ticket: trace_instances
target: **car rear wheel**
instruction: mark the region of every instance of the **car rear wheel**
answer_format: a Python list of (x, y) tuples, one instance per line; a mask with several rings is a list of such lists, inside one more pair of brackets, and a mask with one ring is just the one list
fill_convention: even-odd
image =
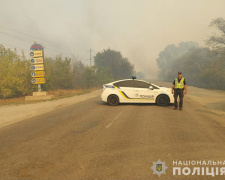
[(119, 103), (119, 97), (116, 95), (110, 95), (107, 100), (108, 104), (114, 106), (118, 105)]
[(163, 106), (168, 106), (169, 104), (169, 98), (165, 95), (160, 95), (157, 99), (156, 103), (158, 104), (156, 105)]

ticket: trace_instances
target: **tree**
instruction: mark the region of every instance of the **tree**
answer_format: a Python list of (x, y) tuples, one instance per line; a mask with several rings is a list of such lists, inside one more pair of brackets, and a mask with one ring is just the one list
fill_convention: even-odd
[[(193, 48), (195, 49), (190, 49), (187, 53), (176, 60), (173, 65), (174, 71), (177, 69), (178, 69), (183, 72), (183, 73), (189, 84), (196, 85), (200, 87), (202, 87), (209, 83), (207, 80), (208, 79), (202, 76), (202, 75), (205, 70), (205, 69), (212, 60), (213, 54), (209, 48)], [(176, 72), (173, 77), (170, 78), (172, 78), (177, 75), (176, 74)]]
[(221, 46), (225, 47), (225, 19), (224, 19), (220, 17), (221, 18), (214, 19), (210, 24), (211, 27), (214, 27), (219, 31), (220, 35), (213, 35), (206, 41), (207, 45), (212, 46)]
[(98, 70), (103, 69), (107, 69), (110, 75), (111, 74), (113, 78), (117, 80), (118, 79), (130, 78), (133, 74), (133, 71), (134, 67), (128, 60), (128, 59), (123, 57), (121, 53), (121, 52), (109, 49), (105, 50), (101, 51), (103, 52), (98, 52), (94, 58), (94, 61), (96, 66)]
[(225, 20), (222, 18), (217, 18), (210, 23), (210, 26), (214, 27), (218, 30), (220, 34), (214, 35), (209, 38), (205, 43), (213, 48), (206, 47), (208, 48), (198, 47), (197, 43), (191, 42), (186, 42), (178, 45), (178, 48), (174, 45), (169, 45), (161, 52), (159, 54), (157, 61), (160, 71), (160, 77), (165, 80), (172, 80), (177, 73), (177, 71), (182, 71), (185, 77), (190, 85), (194, 85), (200, 87), (221, 89), (225, 89), (225, 70), (224, 72), (225, 66)]
[(210, 26), (216, 28), (217, 32), (219, 32), (219, 34), (212, 35), (206, 42), (206, 44), (212, 47), (214, 53), (213, 62), (209, 64), (209, 66), (204, 74), (204, 77), (210, 77), (207, 79), (211, 79), (214, 83), (213, 85), (220, 89), (225, 89), (225, 71), (224, 73), (225, 65), (225, 23), (225, 19), (224, 19), (221, 17), (218, 18), (213, 20), (210, 24)]
[[(177, 46), (176, 46), (173, 44), (166, 46), (164, 50), (160, 52), (157, 59), (156, 58), (157, 64), (160, 70), (159, 73), (159, 77), (165, 80), (169, 80), (171, 74), (174, 74), (174, 70), (173, 66), (175, 61), (180, 57), (189, 51), (190, 49), (198, 47), (198, 44), (195, 42), (190, 41), (186, 42), (182, 42)], [(178, 70), (176, 69), (176, 71), (180, 71)]]
[(77, 60), (75, 60), (74, 62), (73, 60), (72, 66), (73, 80), (73, 84), (74, 88), (84, 88), (86, 85), (84, 76), (85, 66), (81, 61)]
[(46, 84), (42, 85), (45, 90), (64, 89), (71, 89), (73, 88), (72, 84), (73, 75), (71, 65), (71, 59), (66, 57), (63, 60), (61, 56), (57, 56), (55, 59), (49, 58), (45, 58), (45, 62), (46, 80)]
[(31, 82), (30, 68), (30, 64), (28, 60), (25, 59), (23, 52), (21, 57), (18, 55), (16, 49), (13, 51), (9, 49), (7, 49), (2, 45), (0, 45), (0, 75), (1, 79), (0, 84), (0, 98), (7, 98), (16, 97), (24, 95), (26, 95), (32, 92), (33, 88)]

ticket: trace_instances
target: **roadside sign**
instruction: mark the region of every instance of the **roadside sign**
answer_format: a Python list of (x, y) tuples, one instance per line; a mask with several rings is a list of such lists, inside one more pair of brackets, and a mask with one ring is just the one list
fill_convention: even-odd
[(43, 57), (38, 57), (40, 58), (33, 58), (29, 61), (33, 64), (40, 64), (44, 62), (43, 59)]
[(37, 43), (34, 43), (30, 48), (30, 50), (40, 50), (44, 49), (43, 46)]
[(36, 70), (34, 71), (39, 70), (44, 70), (44, 65), (43, 64), (39, 64), (37, 65), (31, 65), (31, 70)]
[(45, 84), (46, 83), (46, 79), (44, 78), (34, 78), (30, 81), (34, 84)]
[(38, 86), (38, 92), (41, 92), (41, 84), (45, 84), (46, 83), (44, 67), (44, 50), (43, 46), (35, 42), (34, 43), (30, 48), (31, 52), (30, 53), (30, 62), (31, 64), (30, 69), (32, 70), (31, 74), (32, 78), (31, 82), (33, 83), (31, 84), (37, 84)]
[(30, 52), (30, 56), (34, 58), (35, 57), (42, 57), (43, 56), (43, 52), (41, 50), (39, 51), (32, 51)]
[(45, 71), (35, 71), (31, 73), (31, 76), (34, 77), (45, 77)]

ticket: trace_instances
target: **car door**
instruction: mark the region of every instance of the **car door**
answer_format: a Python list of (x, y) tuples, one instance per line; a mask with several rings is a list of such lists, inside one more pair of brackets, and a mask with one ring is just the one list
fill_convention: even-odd
[(114, 84), (114, 85), (117, 89), (119, 94), (120, 94), (121, 97), (120, 102), (133, 102), (134, 95), (133, 86), (133, 80), (126, 80), (122, 81), (119, 82), (115, 83)]
[(155, 101), (155, 96), (154, 89), (150, 89), (151, 84), (149, 83), (137, 80), (135, 80), (134, 83), (134, 94), (136, 98), (135, 97), (134, 102), (139, 102), (154, 103)]

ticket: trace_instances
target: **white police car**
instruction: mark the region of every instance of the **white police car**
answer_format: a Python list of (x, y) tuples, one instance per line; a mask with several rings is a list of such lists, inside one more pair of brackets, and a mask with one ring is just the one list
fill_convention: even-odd
[(137, 80), (135, 76), (132, 76), (132, 79), (126, 79), (113, 82), (103, 85), (103, 91), (101, 95), (101, 98), (103, 102), (108, 102), (109, 105), (117, 105), (120, 103), (155, 103), (161, 106), (166, 106), (170, 104), (170, 103), (174, 103), (174, 100), (173, 95), (171, 91), (171, 88), (161, 87), (151, 83), (141, 80)]

